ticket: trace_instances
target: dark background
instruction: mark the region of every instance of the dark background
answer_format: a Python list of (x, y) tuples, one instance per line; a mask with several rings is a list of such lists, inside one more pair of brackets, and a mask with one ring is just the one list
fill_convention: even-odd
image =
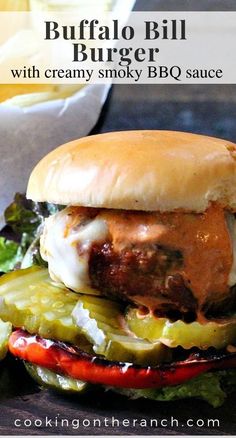
[[(125, 398), (108, 393), (97, 392), (79, 397), (67, 397), (53, 393), (47, 390), (40, 390), (27, 376), (22, 364), (9, 358), (5, 364), (0, 364), (0, 374), (2, 385), (0, 392), (1, 409), (0, 414), (0, 434), (90, 434), (129, 435), (142, 434), (162, 435), (167, 434), (220, 434), (236, 435), (236, 396), (231, 396), (221, 408), (214, 409), (204, 402), (195, 400), (184, 400), (180, 402), (162, 403), (146, 401), (131, 401)], [(114, 85), (93, 133), (129, 129), (163, 129), (180, 130), (217, 136), (236, 141), (236, 86), (182, 85)], [(56, 427), (55, 422), (55, 417), (59, 418), (75, 419), (114, 418), (121, 420), (129, 418), (134, 419), (167, 418), (169, 423), (168, 427), (160, 428), (125, 427), (121, 425), (113, 428), (104, 426), (100, 428), (87, 427), (77, 429)], [(135, 10), (236, 10), (235, 0), (168, 0), (137, 0)], [(53, 427), (44, 428), (25, 427), (15, 428), (14, 419), (45, 419), (46, 415), (52, 419)], [(218, 419), (221, 426), (213, 428), (207, 425), (208, 419)], [(170, 428), (171, 416), (179, 421), (179, 427)], [(186, 428), (186, 421), (189, 417), (193, 419), (195, 425), (191, 428)], [(195, 421), (199, 418), (203, 420), (204, 426), (198, 428)]]
[[(179, 84), (173, 85), (146, 85), (115, 85), (102, 113), (100, 120), (93, 133), (129, 129), (164, 129), (188, 131), (221, 137), (236, 141), (236, 85), (183, 85)], [(183, 10), (187, 11), (196, 10), (217, 11), (221, 10), (230, 11), (236, 10), (236, 0), (137, 0), (134, 10)]]
[(115, 85), (112, 90), (106, 103), (100, 119), (92, 133), (118, 130), (143, 129), (161, 129), (187, 131), (226, 138), (226, 139), (236, 141), (236, 86), (232, 85), (222, 85), (218, 86), (214, 85), (180, 85)]

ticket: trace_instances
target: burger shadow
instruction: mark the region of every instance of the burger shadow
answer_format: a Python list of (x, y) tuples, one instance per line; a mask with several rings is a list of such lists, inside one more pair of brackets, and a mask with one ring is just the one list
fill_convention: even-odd
[[(236, 394), (229, 396), (223, 405), (217, 408), (213, 407), (203, 400), (195, 399), (187, 399), (165, 402), (161, 402), (144, 399), (131, 400), (125, 396), (112, 392), (111, 390), (105, 391), (101, 388), (93, 388), (83, 395), (57, 393), (57, 392), (49, 390), (50, 398), (58, 406), (66, 408), (67, 415), (75, 409), (82, 416), (90, 416), (95, 418), (104, 416), (109, 419), (115, 418), (121, 421), (127, 418), (132, 422), (135, 419), (139, 421), (143, 420), (156, 419), (159, 423), (163, 418), (168, 420), (168, 423), (172, 421), (174, 426), (168, 431), (182, 431), (188, 420), (193, 419), (192, 433), (198, 434), (198, 427), (195, 426), (198, 419), (202, 420), (201, 427), (205, 434), (218, 434), (222, 432), (232, 434), (234, 426), (236, 423), (236, 413), (232, 415), (232, 408), (236, 403)], [(211, 419), (218, 421), (217, 427), (211, 428)], [(192, 432), (189, 427), (186, 432)], [(142, 434), (148, 433), (143, 430)], [(150, 434), (151, 428), (148, 429)]]
[(0, 363), (0, 401), (15, 397), (23, 397), (40, 391), (40, 389), (32, 380), (26, 371), (23, 362), (9, 355)]

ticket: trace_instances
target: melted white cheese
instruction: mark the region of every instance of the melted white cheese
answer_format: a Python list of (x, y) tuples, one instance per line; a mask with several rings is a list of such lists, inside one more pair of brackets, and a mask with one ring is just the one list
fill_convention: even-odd
[[(105, 221), (100, 218), (91, 219), (80, 226), (70, 228), (68, 232), (65, 232), (70, 224), (69, 207), (46, 219), (43, 233), (40, 242), (40, 250), (43, 259), (48, 262), (49, 274), (54, 281), (65, 284), (69, 288), (78, 291), (85, 286), (89, 286), (88, 260), (89, 250), (94, 242), (105, 241), (108, 234), (108, 229)], [(81, 251), (78, 251), (78, 244)]]

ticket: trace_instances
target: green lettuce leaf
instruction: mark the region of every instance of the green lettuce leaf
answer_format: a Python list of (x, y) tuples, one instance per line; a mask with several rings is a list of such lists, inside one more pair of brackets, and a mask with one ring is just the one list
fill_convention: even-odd
[(21, 268), (23, 269), (36, 265), (44, 267), (47, 267), (47, 263), (42, 259), (40, 252), (40, 238), (36, 237), (30, 245), (24, 255), (22, 260), (21, 261)]
[(43, 222), (46, 217), (57, 212), (58, 208), (56, 205), (48, 203), (39, 203), (31, 201), (26, 199), (25, 195), (18, 193), (16, 193), (14, 200), (7, 208), (4, 213), (5, 220), (7, 225), (12, 229), (17, 236), (22, 236), (23, 232), (27, 236), (28, 244), (32, 242), (38, 234), (39, 229)]
[(45, 218), (52, 214), (56, 213), (59, 209), (57, 205), (46, 203), (38, 203), (26, 199), (25, 195), (18, 193), (15, 194), (14, 200), (7, 208), (4, 213), (5, 221), (7, 225), (11, 230), (16, 240), (20, 240), (20, 244), (11, 240), (7, 240), (1, 237), (0, 248), (0, 272), (7, 272), (18, 266), (22, 261), (27, 252), (27, 266), (34, 264), (44, 264), (39, 251), (39, 238)]
[(136, 399), (141, 397), (158, 401), (170, 401), (188, 398), (198, 398), (206, 401), (214, 407), (218, 407), (222, 405), (228, 393), (236, 391), (236, 370), (226, 370), (222, 371), (205, 373), (180, 385), (166, 387), (158, 389), (142, 389), (138, 390), (134, 389), (119, 389), (118, 392), (128, 396), (133, 399)]
[(22, 257), (22, 253), (21, 249), (20, 244), (19, 244), (15, 242), (4, 238), (5, 237), (0, 237), (0, 272), (7, 272), (13, 269), (14, 269), (15, 265), (20, 261)]

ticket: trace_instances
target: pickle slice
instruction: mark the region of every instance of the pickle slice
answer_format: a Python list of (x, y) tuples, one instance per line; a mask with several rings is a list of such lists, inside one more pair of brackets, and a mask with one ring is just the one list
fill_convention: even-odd
[(30, 376), (41, 386), (45, 386), (48, 388), (58, 391), (65, 391), (69, 393), (84, 393), (88, 389), (89, 385), (88, 383), (55, 373), (49, 369), (35, 365), (31, 363), (25, 362), (25, 367)]
[(75, 293), (52, 282), (46, 269), (34, 266), (26, 269), (13, 272), (0, 277), (0, 317), (5, 321), (10, 321), (13, 326), (22, 328), (32, 334), (39, 334), (41, 337), (69, 342), (80, 346), (80, 348), (90, 352), (94, 351), (97, 355), (101, 355), (111, 360), (128, 361), (140, 364), (154, 365), (170, 359), (170, 350), (160, 342), (150, 342), (130, 332), (126, 325), (122, 306), (118, 303), (104, 298), (83, 294)]
[(153, 342), (160, 341), (169, 347), (174, 348), (178, 346), (181, 346), (186, 349), (197, 347), (201, 349), (205, 349), (212, 347), (219, 349), (226, 347), (228, 344), (232, 344), (236, 342), (236, 316), (227, 320), (222, 321), (218, 320), (209, 320), (204, 323), (201, 323), (197, 321), (190, 323), (186, 323), (180, 320), (173, 322), (166, 318), (159, 318), (150, 313), (142, 316), (136, 308), (130, 308), (126, 315), (126, 321), (130, 330), (132, 330), (137, 336), (141, 336), (146, 339)]
[(56, 285), (51, 281), (47, 270), (34, 266), (34, 267), (9, 273), (4, 275), (0, 279), (0, 317), (5, 321), (10, 321), (13, 326), (22, 328), (33, 334), (38, 334), (43, 337), (53, 339), (79, 344), (82, 348), (88, 347), (88, 343), (87, 339), (74, 323), (71, 314), (74, 307), (78, 301), (79, 295)]
[(12, 324), (8, 322), (3, 322), (1, 319), (0, 322), (0, 360), (4, 359), (7, 353), (8, 349), (8, 341), (12, 331)]
[[(107, 339), (107, 343), (101, 350), (106, 358), (110, 360), (116, 361), (121, 360), (118, 358), (122, 357), (122, 361), (139, 364), (145, 366), (154, 366), (160, 363), (171, 361), (172, 355), (170, 349), (160, 342), (150, 342), (140, 338), (134, 338), (130, 336), (108, 334)], [(97, 350), (99, 353), (99, 348)]]
[(75, 322), (89, 340), (93, 345), (93, 349), (96, 354), (103, 355), (109, 360), (131, 362), (143, 365), (156, 365), (161, 362), (171, 360), (171, 351), (159, 341), (155, 342), (151, 342), (135, 335), (129, 330), (125, 322), (121, 307), (118, 303), (106, 303), (106, 300), (97, 299), (97, 305), (86, 297), (78, 302), (72, 313)]

